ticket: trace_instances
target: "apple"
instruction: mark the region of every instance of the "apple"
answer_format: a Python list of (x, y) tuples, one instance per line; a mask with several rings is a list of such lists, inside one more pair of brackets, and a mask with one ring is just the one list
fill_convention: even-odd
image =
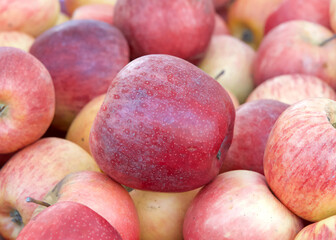
[(0, 46), (3, 47), (15, 47), (25, 51), (28, 52), (35, 39), (31, 36), (23, 32), (13, 31), (2, 31), (4, 32), (0, 32)]
[(242, 41), (234, 37), (221, 35), (222, 36), (213, 36), (204, 57), (198, 65), (201, 69), (214, 78), (219, 82), (221, 86), (233, 93), (238, 99), (240, 103), (243, 103), (254, 87), (254, 84), (252, 76), (252, 66), (255, 56), (255, 52), (252, 48)]
[(289, 104), (293, 104), (304, 99), (312, 97), (322, 97), (331, 99), (336, 101), (336, 92), (326, 83), (317, 77), (311, 75), (297, 74), (286, 74), (271, 78), (262, 83), (253, 90), (249, 95), (246, 101), (248, 102), (253, 101), (259, 99), (272, 99), (280, 101)]
[(335, 215), (319, 221), (315, 223), (310, 224), (302, 229), (297, 235), (294, 240), (305, 240), (332, 239), (336, 239), (336, 234), (335, 230), (336, 224), (336, 215)]
[(304, 20), (316, 23), (325, 26), (326, 28), (330, 28), (329, 14), (329, 10), (330, 0), (308, 0), (310, 1), (302, 0), (283, 0), (280, 6), (271, 14), (269, 16), (266, 21), (265, 26), (265, 35), (272, 29), (282, 23), (287, 21), (296, 20)]
[(336, 65), (336, 41), (332, 41), (325, 44), (323, 42), (333, 36), (333, 32), (321, 25), (303, 20), (293, 20), (281, 24), (268, 33), (263, 40), (258, 50), (254, 64), (253, 72), (255, 84), (258, 85), (267, 80), (276, 76), (287, 74), (303, 74), (312, 75), (318, 77), (330, 85), (334, 89), (336, 89), (336, 68), (333, 67)]
[(129, 49), (127, 41), (118, 29), (104, 22), (93, 20), (73, 20), (57, 26), (45, 32), (36, 39), (29, 52), (40, 60), (50, 72), (54, 83), (56, 95), (56, 106), (55, 115), (52, 125), (62, 130), (67, 130), (75, 116), (81, 109), (87, 103), (93, 98), (106, 92), (110, 83), (122, 67), (124, 67), (129, 61)]
[(109, 4), (91, 4), (89, 5), (84, 5), (80, 7), (77, 8), (74, 12), (72, 16), (72, 19), (86, 19), (99, 20), (107, 23), (112, 25), (113, 24), (113, 20), (114, 6)]
[(229, 91), (231, 90), (225, 89), (230, 97), (233, 104), (235, 108), (235, 109), (239, 107), (240, 104), (238, 98), (231, 92)]
[(90, 147), (92, 155), (102, 170), (112, 178), (123, 185), (136, 189), (165, 192), (181, 192), (195, 189), (211, 181), (219, 172), (222, 162), (231, 143), (235, 113), (235, 109), (229, 96), (223, 87), (200, 69), (192, 64), (180, 58), (168, 55), (158, 54), (152, 54), (135, 59), (121, 70), (112, 82), (102, 105), (93, 124), (90, 135)]
[(68, 239), (75, 240), (90, 240), (94, 239), (105, 240), (122, 240), (122, 238), (116, 229), (101, 216), (88, 207), (79, 203), (68, 201), (70, 202), (61, 202), (51, 206), (32, 219), (23, 229), (16, 240), (47, 240), (45, 239), (62, 240)]
[(55, 109), (55, 92), (52, 80), (49, 73), (40, 61), (28, 53), (17, 48), (9, 47), (0, 47), (0, 139), (0, 154), (10, 153), (22, 148), (38, 140), (45, 132), (50, 125), (54, 115)]
[(115, 6), (114, 5), (116, 4), (117, 0), (64, 0), (64, 2), (67, 12), (71, 15), (73, 14), (76, 9), (82, 6), (92, 4), (107, 4)]
[(235, 0), (228, 9), (227, 16), (227, 21), (230, 32), (232, 35), (245, 42), (255, 49), (257, 49), (264, 36), (264, 28), (266, 20), (271, 13), (280, 5), (283, 0)]
[(196, 189), (191, 191), (178, 193), (168, 193), (145, 191), (133, 189), (130, 193), (135, 205), (140, 220), (141, 234), (140, 239), (149, 240), (170, 240), (172, 239), (176, 240), (183, 239), (183, 223), (185, 214), (192, 200), (200, 189)]
[(298, 216), (311, 222), (318, 221), (336, 214), (336, 207), (333, 203), (336, 192), (335, 178), (336, 144), (336, 102), (330, 99), (324, 98), (309, 98), (296, 103), (292, 105), (283, 112), (274, 125), (268, 139), (265, 150), (264, 157), (264, 170), (266, 179), (271, 189), (282, 203)]
[(116, 2), (114, 13), (114, 25), (122, 31), (130, 44), (132, 59), (145, 55), (152, 54), (166, 54), (171, 55), (195, 62), (201, 58), (205, 51), (209, 43), (214, 28), (215, 16), (215, 12), (212, 0), (200, 0), (196, 1), (182, 0), (167, 1), (147, 0), (125, 0)]
[(36, 0), (32, 1), (22, 0), (2, 0), (0, 3), (0, 9), (2, 10), (2, 14), (0, 14), (0, 31), (12, 31), (14, 30), (24, 32), (35, 37), (39, 35), (43, 32), (49, 28), (53, 26), (57, 19), (57, 17), (60, 11), (60, 4), (58, 0)]
[(105, 93), (94, 98), (82, 108), (80, 112), (76, 115), (75, 119), (72, 122), (68, 130), (66, 135), (66, 139), (71, 141), (82, 147), (84, 149), (89, 153), (91, 153), (90, 151), (89, 140), (90, 131), (96, 116), (103, 102), (106, 95)]
[[(120, 185), (103, 173), (91, 171), (83, 171), (79, 172), (74, 172), (67, 175), (52, 188), (43, 199), (42, 201), (51, 205), (66, 201), (78, 202), (90, 208), (100, 215), (110, 223), (119, 232), (123, 239), (134, 240), (139, 239), (140, 233), (140, 229), (138, 215), (132, 199), (127, 191)], [(34, 211), (33, 216), (38, 214), (46, 208), (43, 206), (39, 206)]]
[(332, 32), (336, 32), (336, 0), (330, 0), (329, 17), (329, 18), (331, 29), (334, 31)]
[(9, 159), (15, 154), (13, 153), (10, 153), (6, 154), (0, 154), (0, 170), (6, 162), (10, 160)]
[(100, 170), (93, 158), (84, 150), (75, 144), (64, 139), (54, 138), (44, 138), (30, 145), (16, 153), (0, 170), (0, 234), (7, 239), (15, 239), (24, 225), (28, 223), (37, 205), (28, 203), (25, 200), (27, 196), (37, 199), (42, 199), (52, 187), (62, 179), (68, 173), (86, 170), (95, 171), (100, 171)]
[(303, 227), (303, 222), (283, 205), (272, 193), (268, 187), (264, 176), (256, 172), (245, 170), (236, 170), (220, 174), (210, 183), (201, 189), (194, 199), (189, 207), (185, 216), (183, 227), (183, 235), (185, 240), (198, 239), (196, 240), (221, 239), (232, 240), (236, 239), (243, 240), (249, 240), (253, 239), (264, 240), (292, 240), (295, 236)]
[(289, 105), (275, 100), (267, 99), (261, 99), (242, 104), (236, 111), (236, 116), (232, 143), (223, 164), (221, 171), (222, 172), (233, 170), (251, 170), (259, 173), (264, 174), (263, 161), (264, 151), (269, 134), (275, 122), (281, 114)]
[(230, 5), (233, 0), (212, 0), (216, 10), (219, 9), (225, 8), (226, 7)]
[(215, 22), (214, 26), (213, 35), (230, 35), (230, 33), (227, 25), (224, 19), (217, 13), (215, 15)]
[(67, 14), (62, 13), (61, 12), (58, 16), (57, 20), (54, 26), (56, 26), (66, 22), (70, 20), (69, 16), (65, 15)]

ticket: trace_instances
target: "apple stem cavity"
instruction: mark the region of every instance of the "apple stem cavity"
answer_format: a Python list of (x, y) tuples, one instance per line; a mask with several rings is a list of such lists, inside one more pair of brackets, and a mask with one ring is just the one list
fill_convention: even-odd
[(33, 198), (29, 197), (27, 197), (26, 200), (26, 202), (30, 202), (43, 206), (48, 207), (52, 205), (48, 203), (43, 201), (37, 200)]
[(216, 80), (218, 80), (221, 76), (225, 74), (225, 70), (221, 70), (214, 78)]
[(244, 42), (249, 43), (247, 44), (253, 43), (254, 39), (253, 33), (249, 28), (248, 30), (247, 28), (243, 30), (241, 38)]
[(23, 221), (21, 216), (19, 212), (15, 209), (11, 210), (13, 211), (10, 211), (10, 217), (12, 218), (11, 221), (20, 226), (24, 225), (23, 224)]
[(5, 104), (1, 104), (0, 102), (0, 116), (3, 115), (6, 109), (6, 105)]
[(336, 34), (333, 35), (333, 36), (321, 42), (319, 45), (321, 47), (325, 45), (336, 38)]

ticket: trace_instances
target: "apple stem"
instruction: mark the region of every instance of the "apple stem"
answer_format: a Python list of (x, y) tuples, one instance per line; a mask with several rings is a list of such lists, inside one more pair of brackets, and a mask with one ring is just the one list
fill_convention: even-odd
[(225, 74), (225, 70), (221, 70), (214, 78), (216, 80), (218, 80), (221, 76)]
[(30, 202), (40, 205), (47, 207), (51, 206), (52, 205), (48, 203), (43, 201), (37, 200), (33, 198), (29, 197), (27, 197), (26, 200), (26, 202)]
[(6, 105), (2, 104), (0, 104), (0, 115), (3, 113), (6, 108)]
[(323, 41), (318, 45), (321, 46), (321, 47), (325, 45), (336, 38), (336, 34), (333, 35), (333, 36)]

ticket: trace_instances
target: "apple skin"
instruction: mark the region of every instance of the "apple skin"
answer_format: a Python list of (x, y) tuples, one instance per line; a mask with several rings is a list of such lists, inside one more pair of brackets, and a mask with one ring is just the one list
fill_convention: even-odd
[(297, 235), (294, 240), (319, 240), (328, 239), (333, 240), (331, 239), (336, 239), (335, 226), (336, 228), (336, 217), (335, 215), (319, 221), (315, 223), (310, 224), (302, 229)]
[(224, 19), (217, 13), (215, 15), (215, 22), (214, 26), (213, 35), (230, 35), (230, 33), (227, 25)]
[(215, 18), (215, 12), (212, 0), (200, 0), (196, 1), (184, 0), (165, 1), (149, 0), (125, 0), (116, 2), (114, 14), (114, 25), (122, 31), (130, 44), (132, 59), (145, 55), (152, 54), (166, 54), (176, 56), (192, 62), (196, 62), (201, 58), (209, 43), (214, 28)]
[(269, 16), (266, 21), (265, 26), (265, 35), (272, 29), (282, 23), (287, 21), (296, 20), (304, 20), (316, 23), (324, 26), (325, 27), (330, 29), (329, 14), (329, 10), (330, 0), (312, 0), (308, 1), (304, 0), (283, 0), (280, 6), (271, 14)]
[(56, 105), (55, 116), (52, 124), (57, 128), (63, 130), (67, 130), (70, 124), (82, 107), (94, 97), (106, 92), (110, 83), (121, 68), (125, 66), (129, 61), (129, 48), (126, 40), (120, 31), (116, 28), (104, 22), (93, 20), (73, 20), (57, 26), (45, 32), (36, 39), (29, 52), (36, 57), (44, 64), (51, 74), (54, 83), (56, 95)]
[(35, 37), (54, 25), (55, 22), (60, 11), (60, 4), (58, 0), (36, 0), (32, 1), (20, 0), (4, 0), (0, 2), (0, 9), (2, 10), (2, 14), (0, 16), (0, 32), (5, 31), (10, 31), (14, 30), (26, 33)]
[(29, 50), (35, 39), (31, 36), (25, 33), (16, 31), (2, 31), (4, 32), (0, 32), (0, 46), (3, 47), (15, 47), (20, 49), (26, 52), (29, 52)]
[[(100, 215), (110, 223), (119, 232), (123, 239), (134, 240), (139, 239), (140, 233), (140, 226), (137, 212), (131, 197), (127, 191), (119, 184), (114, 181), (105, 174), (99, 172), (89, 171), (82, 171), (80, 172), (74, 172), (69, 174), (53, 187), (44, 198), (43, 201), (51, 204), (55, 204), (66, 201), (78, 202), (90, 208)], [(37, 215), (47, 207), (39, 206), (34, 211), (33, 216)]]
[(232, 143), (223, 164), (221, 171), (222, 172), (233, 170), (251, 170), (259, 173), (264, 174), (263, 161), (264, 151), (269, 134), (274, 124), (280, 115), (289, 105), (275, 100), (267, 99), (261, 99), (242, 104), (236, 111), (236, 116)]
[(311, 22), (300, 20), (293, 20), (281, 24), (268, 33), (263, 40), (258, 50), (254, 64), (253, 71), (255, 84), (258, 85), (267, 80), (276, 76), (287, 74), (303, 74), (312, 75), (318, 77), (330, 85), (334, 89), (336, 89), (336, 68), (333, 67), (336, 65), (336, 42), (332, 41), (322, 46), (318, 45), (330, 37), (334, 34), (328, 29), (323, 26)]
[(281, 202), (289, 208), (294, 213), (302, 218), (312, 222), (318, 221), (336, 214), (336, 206), (333, 204), (336, 191), (334, 176), (335, 176), (336, 148), (336, 102), (332, 100), (324, 98), (308, 98), (292, 105), (283, 112), (274, 125), (268, 139), (265, 150), (264, 159), (264, 170), (267, 181), (271, 189)]
[(179, 240), (183, 240), (183, 223), (185, 214), (192, 200), (199, 191), (201, 189), (196, 189), (191, 191), (178, 193), (167, 193), (147, 191), (137, 190), (135, 189), (130, 192), (130, 196), (132, 197), (140, 219), (141, 235), (140, 239), (147, 240), (172, 240), (170, 239)]
[[(84, 150), (72, 142), (63, 139), (55, 138), (43, 138), (16, 153), (0, 170), (0, 234), (7, 239), (15, 239), (22, 228), (24, 224), (28, 223), (37, 205), (25, 202), (26, 197), (32, 197), (36, 199), (42, 199), (54, 185), (60, 181), (68, 173), (86, 170), (96, 171), (100, 170), (93, 158)], [(14, 215), (18, 213), (19, 218), (10, 217)], [(13, 221), (15, 218), (17, 222)]]
[(317, 77), (311, 75), (297, 74), (286, 74), (269, 79), (262, 83), (251, 92), (246, 101), (248, 102), (253, 101), (259, 99), (272, 99), (280, 101), (291, 105), (299, 101), (303, 100), (307, 98), (316, 97), (322, 97), (331, 99), (336, 101), (336, 92), (326, 83)]
[(42, 63), (34, 57), (26, 52), (17, 48), (9, 47), (0, 47), (0, 131), (0, 154), (10, 153), (22, 148), (36, 141), (43, 135), (50, 125), (54, 115), (55, 109), (55, 92), (53, 82), (49, 73)]
[(185, 240), (202, 240), (215, 239), (236, 240), (234, 239), (245, 240), (256, 239), (261, 240), (265, 239), (280, 240), (293, 239), (298, 232), (303, 228), (303, 222), (286, 208), (272, 193), (268, 187), (264, 176), (256, 172), (245, 170), (236, 170), (220, 174), (210, 183), (201, 189), (192, 202), (186, 213), (183, 228), (183, 235)]
[(76, 9), (73, 14), (72, 17), (73, 20), (85, 19), (89, 19), (102, 21), (112, 25), (113, 24), (113, 20), (114, 6), (109, 4), (92, 4), (88, 5), (84, 5)]
[(330, 0), (329, 15), (329, 19), (331, 27), (331, 29), (334, 31), (332, 32), (336, 32), (336, 0)]
[(64, 2), (66, 9), (70, 16), (73, 15), (74, 11), (78, 8), (85, 5), (94, 4), (108, 4), (113, 6), (116, 4), (117, 0), (64, 0)]
[(89, 143), (89, 138), (92, 125), (99, 110), (105, 98), (106, 94), (102, 94), (94, 98), (82, 108), (80, 112), (76, 116), (72, 122), (68, 130), (65, 138), (75, 143), (80, 146), (84, 149), (91, 154)]
[(49, 207), (35, 217), (26, 225), (18, 236), (17, 240), (44, 240), (48, 239), (59, 240), (90, 240), (94, 239), (105, 240), (122, 240), (122, 238), (116, 229), (101, 216), (88, 207), (79, 203), (73, 202), (61, 202)]
[(217, 9), (221, 9), (226, 7), (230, 5), (229, 4), (233, 1), (231, 0), (212, 0), (215, 8), (217, 11)]
[(69, 16), (65, 15), (67, 14), (61, 13), (60, 13), (57, 19), (57, 21), (56, 21), (54, 26), (56, 26), (66, 22), (70, 20)]
[[(242, 41), (234, 37), (221, 35), (221, 36), (213, 36), (204, 57), (198, 65), (201, 69), (214, 78), (219, 82), (221, 86), (233, 93), (238, 99), (240, 103), (243, 103), (254, 87), (254, 82), (252, 76), (252, 67), (255, 56), (255, 52), (252, 48)], [(220, 77), (217, 77), (220, 72), (225, 71)]]
[(90, 148), (95, 160), (104, 172), (121, 184), (135, 189), (168, 192), (179, 192), (193, 190), (207, 183), (217, 175), (231, 143), (235, 113), (235, 109), (227, 92), (216, 81), (194, 65), (180, 58), (168, 55), (156, 54), (145, 56), (134, 60), (121, 70), (113, 81), (94, 122), (90, 135)]

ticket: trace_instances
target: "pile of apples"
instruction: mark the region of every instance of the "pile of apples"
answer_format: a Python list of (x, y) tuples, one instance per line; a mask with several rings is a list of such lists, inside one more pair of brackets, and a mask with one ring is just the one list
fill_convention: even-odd
[(130, 240), (273, 240), (336, 239), (336, 39), (336, 0), (30, 0), (0, 0), (0, 239), (37, 240), (61, 239)]

